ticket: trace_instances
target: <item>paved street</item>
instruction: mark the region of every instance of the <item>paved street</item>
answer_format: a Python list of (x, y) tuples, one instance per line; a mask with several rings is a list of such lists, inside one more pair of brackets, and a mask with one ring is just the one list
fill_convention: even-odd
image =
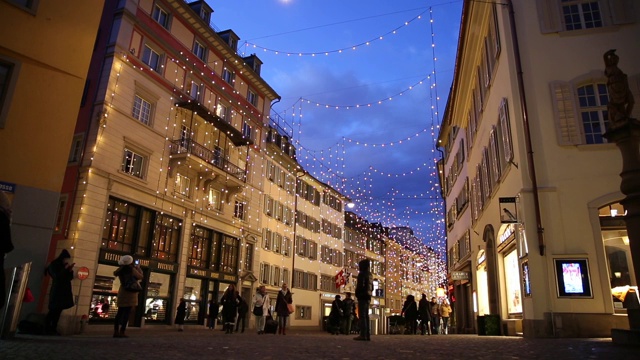
[(353, 336), (333, 336), (327, 333), (293, 330), (285, 335), (258, 335), (252, 332), (228, 335), (218, 330), (188, 328), (183, 332), (168, 328), (144, 330), (133, 328), (128, 331), (130, 337), (125, 339), (115, 339), (110, 336), (109, 326), (92, 326), (86, 334), (71, 336), (38, 336), (17, 334), (14, 339), (0, 341), (0, 359), (76, 360), (89, 359), (169, 359), (173, 360), (202, 358), (231, 360), (236, 359), (343, 359), (513, 359), (628, 359), (637, 358), (637, 353), (640, 349), (614, 346), (609, 339), (527, 339), (512, 337), (481, 337), (473, 335), (422, 336), (392, 335), (373, 336), (371, 342), (352, 341)]

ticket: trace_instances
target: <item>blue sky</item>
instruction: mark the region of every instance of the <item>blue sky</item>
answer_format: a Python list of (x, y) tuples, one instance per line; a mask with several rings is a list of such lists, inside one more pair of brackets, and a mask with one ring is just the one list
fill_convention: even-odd
[[(207, 0), (213, 9), (212, 22), (221, 30), (231, 29), (240, 37), (239, 52), (245, 56), (254, 53), (264, 62), (261, 75), (283, 98), (273, 107), (293, 128), (294, 141), (299, 141), (298, 152), (300, 162), (318, 178), (340, 188), (357, 203), (355, 212), (374, 222), (381, 222), (387, 226), (412, 226), (419, 237), (429, 243), (435, 227), (434, 222), (443, 217), (437, 201), (438, 194), (432, 185), (437, 182), (432, 160), (439, 155), (434, 149), (432, 133), (441, 120), (453, 75), (462, 1), (364, 0), (233, 0), (221, 1)], [(352, 107), (359, 104), (372, 106)]]

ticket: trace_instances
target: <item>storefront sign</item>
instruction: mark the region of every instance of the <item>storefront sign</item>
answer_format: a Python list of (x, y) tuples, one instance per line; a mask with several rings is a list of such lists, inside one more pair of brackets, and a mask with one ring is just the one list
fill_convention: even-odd
[(504, 243), (509, 239), (515, 234), (513, 225), (508, 225), (505, 229), (503, 233), (500, 235), (499, 240), (499, 245)]
[(514, 223), (518, 223), (517, 206), (517, 197), (500, 197), (499, 200), (500, 218), (502, 224)]
[(479, 250), (477, 257), (477, 265), (479, 265), (483, 264), (486, 260), (486, 255), (485, 250)]
[(16, 184), (7, 182), (0, 181), (0, 191), (8, 192), (11, 193), (15, 193), (16, 188)]
[(451, 280), (468, 280), (469, 278), (469, 272), (463, 271), (452, 271), (451, 274)]

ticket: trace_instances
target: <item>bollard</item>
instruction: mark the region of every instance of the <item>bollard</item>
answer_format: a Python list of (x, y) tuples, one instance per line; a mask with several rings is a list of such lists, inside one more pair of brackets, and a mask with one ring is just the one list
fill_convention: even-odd
[(85, 332), (88, 322), (88, 317), (85, 313), (85, 315), (82, 315), (80, 321), (80, 329), (79, 333), (81, 333), (81, 334)]

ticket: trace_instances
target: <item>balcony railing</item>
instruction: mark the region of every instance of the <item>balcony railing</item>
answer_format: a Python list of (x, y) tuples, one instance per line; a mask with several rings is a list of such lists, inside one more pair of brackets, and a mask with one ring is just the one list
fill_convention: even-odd
[(191, 154), (212, 165), (224, 171), (228, 174), (244, 182), (246, 181), (246, 173), (244, 169), (242, 169), (234, 164), (223, 158), (223, 156), (190, 139), (180, 139), (171, 141), (170, 146), (170, 151), (172, 155), (183, 154)]

